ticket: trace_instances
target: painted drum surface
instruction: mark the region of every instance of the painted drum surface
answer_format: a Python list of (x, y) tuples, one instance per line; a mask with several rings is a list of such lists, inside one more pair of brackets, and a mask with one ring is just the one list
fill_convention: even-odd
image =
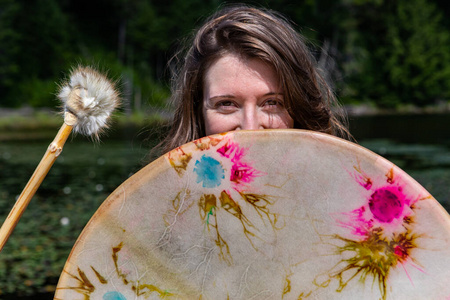
[(413, 179), (389, 161), (358, 145), (324, 134), (300, 130), (264, 130), (260, 131), (238, 131), (203, 138), (173, 150), (145, 167), (117, 188), (104, 202), (81, 233), (62, 272), (54, 299), (102, 299), (111, 300), (134, 299), (450, 299), (450, 217), (435, 199)]

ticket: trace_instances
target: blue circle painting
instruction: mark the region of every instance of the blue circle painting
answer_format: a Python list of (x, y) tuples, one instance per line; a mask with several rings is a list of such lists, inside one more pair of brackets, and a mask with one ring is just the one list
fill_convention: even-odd
[(200, 160), (196, 160), (194, 171), (197, 175), (197, 183), (202, 182), (202, 186), (206, 188), (211, 188), (219, 186), (221, 182), (225, 177), (223, 168), (219, 161), (209, 156), (203, 155)]

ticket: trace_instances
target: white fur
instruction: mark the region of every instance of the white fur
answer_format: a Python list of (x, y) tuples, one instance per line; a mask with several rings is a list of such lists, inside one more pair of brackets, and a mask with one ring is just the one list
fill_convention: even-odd
[(74, 127), (74, 131), (85, 135), (98, 137), (98, 135), (103, 128), (107, 127), (107, 122), (112, 112), (120, 103), (118, 94), (115, 89), (114, 85), (104, 76), (93, 69), (88, 67), (77, 67), (71, 74), (67, 83), (62, 86), (59, 92), (58, 97), (64, 105), (64, 110), (73, 113), (77, 118), (77, 122)]

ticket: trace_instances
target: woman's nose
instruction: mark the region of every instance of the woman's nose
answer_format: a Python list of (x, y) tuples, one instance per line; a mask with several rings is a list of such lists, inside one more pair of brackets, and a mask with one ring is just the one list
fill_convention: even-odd
[(257, 109), (255, 109), (245, 110), (241, 126), (242, 131), (243, 130), (250, 130), (263, 129), (265, 128), (264, 123), (264, 119), (261, 112), (259, 112), (259, 114)]

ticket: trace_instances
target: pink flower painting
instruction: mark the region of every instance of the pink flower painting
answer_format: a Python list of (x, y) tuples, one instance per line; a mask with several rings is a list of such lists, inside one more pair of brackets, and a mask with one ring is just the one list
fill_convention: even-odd
[(332, 236), (340, 242), (336, 245), (336, 254), (344, 257), (329, 273), (329, 279), (337, 279), (339, 283), (338, 291), (343, 290), (349, 282), (357, 278), (362, 282), (369, 279), (378, 284), (382, 300), (387, 298), (388, 280), (392, 268), (402, 267), (409, 279), (406, 264), (420, 270), (418, 264), (413, 257), (419, 236), (413, 233), (415, 203), (425, 197), (410, 192), (402, 181), (402, 177), (396, 174), (393, 168), (389, 169), (384, 176), (370, 176), (364, 173), (359, 166), (355, 168), (356, 172), (350, 175), (361, 185), (362, 205), (349, 212), (338, 213), (336, 222), (342, 227), (348, 229), (347, 234)]

